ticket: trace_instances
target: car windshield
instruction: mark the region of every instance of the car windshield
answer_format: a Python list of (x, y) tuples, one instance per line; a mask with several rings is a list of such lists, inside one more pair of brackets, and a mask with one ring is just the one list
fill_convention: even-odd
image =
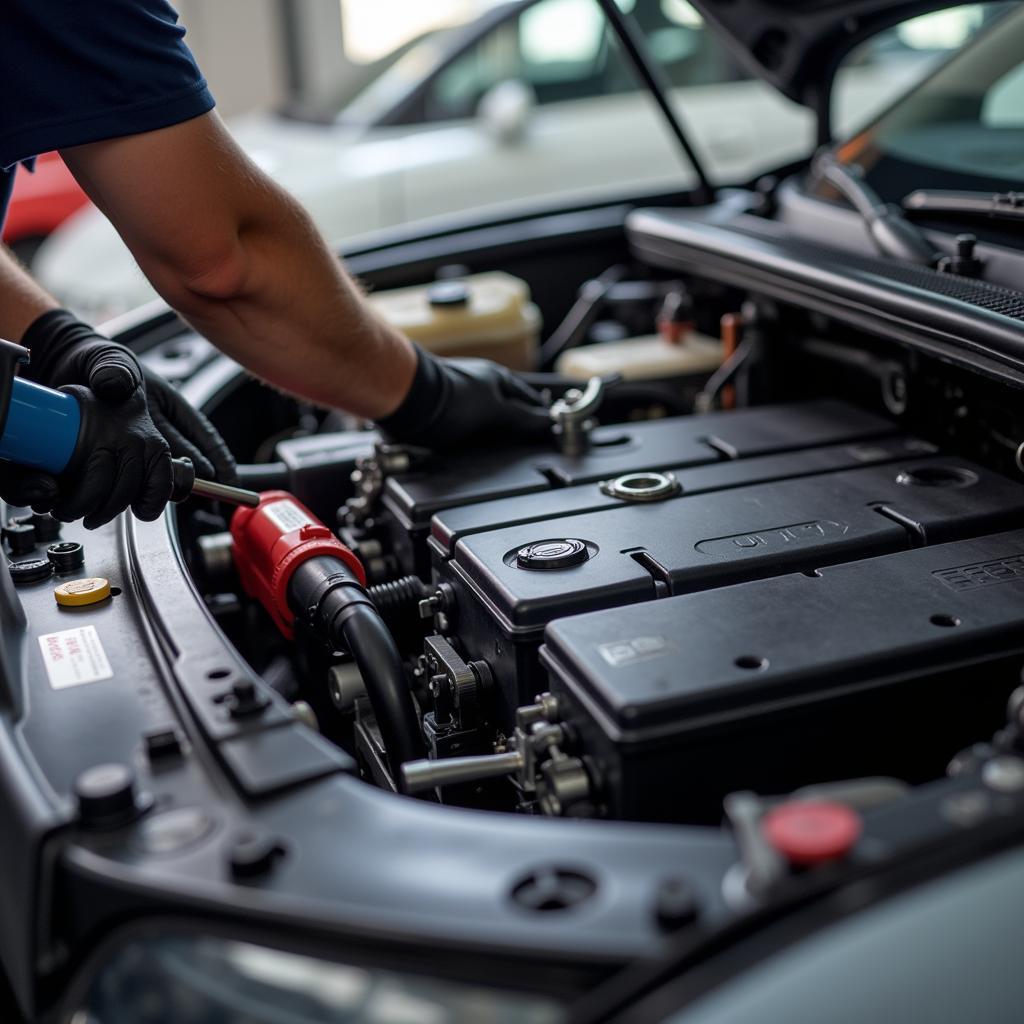
[(914, 189), (1018, 190), (1024, 182), (1024, 9), (1019, 4), (984, 4), (985, 26), (965, 48), (943, 64), (919, 86), (837, 150), (844, 161), (861, 165), (872, 185), (886, 201), (898, 202)]

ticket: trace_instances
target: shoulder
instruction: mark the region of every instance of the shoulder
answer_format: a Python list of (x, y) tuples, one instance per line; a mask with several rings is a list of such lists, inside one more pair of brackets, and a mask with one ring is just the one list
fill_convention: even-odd
[(214, 105), (205, 81), (185, 41), (185, 30), (171, 4), (163, 0), (4, 0), (3, 30), (0, 34), (0, 95), (5, 96), (0, 116), (0, 167), (45, 151), (168, 126), (206, 112)]

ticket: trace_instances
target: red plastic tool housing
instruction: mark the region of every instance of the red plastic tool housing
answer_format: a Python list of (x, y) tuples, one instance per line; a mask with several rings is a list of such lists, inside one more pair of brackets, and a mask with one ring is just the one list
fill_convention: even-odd
[(285, 636), (293, 638), (295, 615), (288, 603), (288, 583), (296, 568), (310, 558), (324, 556), (336, 558), (350, 568), (365, 586), (365, 571), (354, 553), (334, 537), (330, 530), (288, 492), (269, 491), (262, 494), (259, 508), (237, 508), (231, 523), (235, 564), (246, 593), (260, 601)]

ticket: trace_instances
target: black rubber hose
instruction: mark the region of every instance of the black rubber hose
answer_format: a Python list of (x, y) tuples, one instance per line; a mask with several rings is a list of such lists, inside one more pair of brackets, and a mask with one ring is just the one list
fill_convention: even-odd
[(410, 575), (391, 581), (368, 587), (368, 593), (383, 618), (390, 628), (394, 629), (406, 615), (418, 616), (419, 602), (429, 595), (430, 589), (419, 577)]
[(360, 672), (380, 730), (391, 770), (397, 782), (401, 763), (424, 756), (425, 750), (417, 710), (410, 691), (397, 645), (365, 590), (345, 563), (333, 557), (313, 557), (293, 571), (288, 590), (289, 603), (296, 615), (308, 622), (319, 635), (350, 652)]
[(433, 592), (419, 577), (411, 575), (369, 587), (368, 593), (384, 622), (394, 637), (401, 651), (411, 651), (422, 647), (424, 631), (424, 621), (419, 612), (420, 603)]
[(361, 674), (384, 740), (387, 755), (395, 781), (400, 782), (400, 764), (426, 756), (425, 746), (401, 658), (392, 636), (376, 611), (370, 605), (359, 605), (344, 619), (339, 640), (351, 653)]

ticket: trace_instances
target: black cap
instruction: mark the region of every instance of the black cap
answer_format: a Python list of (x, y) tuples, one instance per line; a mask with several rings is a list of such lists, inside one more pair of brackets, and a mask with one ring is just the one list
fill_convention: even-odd
[(427, 296), (429, 304), (433, 307), (442, 307), (446, 308), (464, 306), (468, 304), (470, 299), (470, 287), (464, 280), (447, 280), (437, 281), (427, 286)]
[(276, 860), (284, 854), (284, 847), (278, 839), (270, 835), (245, 833), (236, 837), (229, 851), (229, 866), (233, 877), (240, 879), (256, 877), (270, 871)]
[(35, 529), (29, 522), (11, 521), (1, 532), (13, 555), (22, 555), (31, 553), (35, 548), (37, 543)]
[(136, 797), (134, 774), (128, 766), (118, 763), (108, 763), (94, 766), (80, 773), (75, 781), (74, 787), (81, 825), (88, 828), (110, 828), (119, 826), (133, 820), (145, 807)]
[(77, 542), (61, 542), (48, 546), (47, 551), (47, 557), (52, 563), (56, 572), (63, 574), (76, 571), (84, 565), (84, 550), (83, 545)]
[(33, 559), (9, 564), (9, 569), (13, 582), (17, 585), (25, 585), (42, 581), (50, 578), (53, 573), (53, 567), (50, 561), (43, 559)]
[(530, 570), (555, 570), (567, 568), (581, 564), (589, 559), (590, 554), (585, 543), (577, 539), (549, 539), (532, 543), (519, 549), (516, 555), (516, 565), (520, 568)]
[(36, 532), (37, 541), (41, 543), (49, 543), (59, 540), (62, 526), (61, 522), (48, 513), (33, 513), (29, 519)]

